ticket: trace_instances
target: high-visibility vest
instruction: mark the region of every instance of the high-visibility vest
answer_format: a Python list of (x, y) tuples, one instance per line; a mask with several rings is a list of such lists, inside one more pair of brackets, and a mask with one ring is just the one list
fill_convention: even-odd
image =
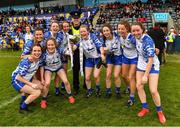
[(80, 30), (76, 30), (72, 25), (72, 31), (73, 35), (80, 35)]
[(167, 37), (167, 42), (172, 43), (174, 42), (173, 35), (173, 33), (170, 33)]

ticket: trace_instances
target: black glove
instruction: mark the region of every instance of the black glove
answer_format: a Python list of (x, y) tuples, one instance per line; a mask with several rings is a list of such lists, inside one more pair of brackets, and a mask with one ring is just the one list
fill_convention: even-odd
[(111, 58), (114, 57), (114, 52), (111, 52), (110, 55)]
[(102, 65), (106, 68), (107, 68), (107, 64), (103, 62), (101, 58), (100, 58), (97, 65), (96, 64), (96, 68), (99, 69), (101, 66)]

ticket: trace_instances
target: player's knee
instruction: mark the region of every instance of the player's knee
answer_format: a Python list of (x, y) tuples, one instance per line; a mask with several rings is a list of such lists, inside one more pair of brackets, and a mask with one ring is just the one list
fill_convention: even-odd
[(111, 73), (107, 73), (106, 75), (106, 79), (108, 79), (108, 81), (111, 77)]
[(97, 74), (95, 74), (94, 77), (95, 80), (99, 79), (101, 77)]
[(152, 96), (156, 96), (158, 93), (158, 91), (156, 90), (150, 90)]
[(86, 76), (86, 81), (90, 81), (91, 79), (91, 77), (90, 76)]
[(69, 81), (67, 79), (62, 82), (66, 85), (69, 85)]
[(122, 78), (127, 81), (129, 80), (127, 75), (126, 74), (122, 74)]
[(50, 82), (45, 82), (46, 87), (49, 88), (50, 86)]
[(33, 94), (36, 98), (40, 96), (41, 94), (41, 90), (35, 90)]
[(119, 75), (120, 74), (114, 74), (114, 79), (116, 80), (120, 78)]
[(130, 81), (134, 79), (136, 78), (132, 75), (129, 75), (128, 78), (129, 82)]
[(142, 84), (137, 82), (136, 87), (138, 91), (143, 89), (143, 85)]

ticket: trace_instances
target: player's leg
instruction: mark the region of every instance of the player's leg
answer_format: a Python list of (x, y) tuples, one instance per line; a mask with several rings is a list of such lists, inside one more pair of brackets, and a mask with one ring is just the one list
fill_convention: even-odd
[(100, 90), (101, 92), (100, 87), (100, 76), (101, 68), (97, 69), (98, 68), (94, 67), (94, 75), (93, 73), (96, 85), (96, 96), (99, 97), (101, 96)]
[(104, 97), (109, 98), (110, 98), (112, 94), (111, 87), (111, 78), (113, 66), (113, 64), (107, 64), (106, 73), (106, 96)]
[(68, 95), (69, 101), (70, 103), (74, 103), (75, 101), (75, 99), (72, 94), (71, 90), (71, 86), (67, 78), (67, 76), (64, 70), (65, 69), (60, 69), (57, 73), (60, 78), (61, 78), (62, 82), (64, 82), (66, 91)]
[(128, 106), (132, 106), (134, 104), (135, 98), (134, 100), (135, 96), (134, 98), (135, 94), (136, 88), (136, 64), (130, 64), (129, 73), (128, 78), (130, 86), (130, 96), (128, 102)]
[(121, 65), (114, 65), (114, 76), (115, 90), (117, 99), (121, 98), (121, 93), (120, 89), (121, 85), (120, 75), (121, 69)]
[(44, 77), (45, 79), (44, 89), (41, 102), (41, 108), (45, 109), (47, 106), (47, 96), (48, 94), (51, 81), (52, 72), (48, 71), (45, 71)]
[(166, 119), (162, 111), (161, 104), (160, 96), (158, 90), (158, 82), (159, 74), (155, 74), (154, 72), (154, 74), (150, 74), (149, 77), (149, 87), (154, 103), (155, 103), (158, 116), (158, 118), (161, 124), (164, 124), (166, 121)]
[(144, 72), (138, 71), (136, 71), (136, 86), (139, 98), (141, 102), (142, 106), (142, 107), (141, 111), (137, 114), (139, 117), (143, 117), (149, 112), (149, 108), (146, 100), (146, 94), (144, 90), (144, 84), (142, 84), (142, 78), (144, 74)]
[(86, 97), (90, 97), (92, 94), (93, 93), (93, 89), (91, 87), (91, 74), (93, 70), (93, 68), (91, 67), (85, 67), (85, 77), (87, 89)]

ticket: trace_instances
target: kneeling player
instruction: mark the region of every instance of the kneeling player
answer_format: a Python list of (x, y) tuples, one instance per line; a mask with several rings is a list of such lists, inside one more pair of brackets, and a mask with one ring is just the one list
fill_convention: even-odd
[(33, 77), (39, 67), (39, 59), (42, 53), (41, 46), (37, 44), (36, 44), (32, 46), (32, 50), (30, 55), (26, 58), (22, 59), (15, 71), (12, 74), (12, 84), (14, 88), (18, 91), (22, 93), (29, 94), (29, 95), (26, 99), (26, 96), (22, 96), (23, 101), (22, 102), (20, 105), (20, 107), (19, 112), (22, 113), (28, 112), (31, 110), (28, 110), (28, 104), (29, 104), (33, 101), (40, 96), (41, 92), (43, 89), (43, 85), (39, 80), (33, 79)]

